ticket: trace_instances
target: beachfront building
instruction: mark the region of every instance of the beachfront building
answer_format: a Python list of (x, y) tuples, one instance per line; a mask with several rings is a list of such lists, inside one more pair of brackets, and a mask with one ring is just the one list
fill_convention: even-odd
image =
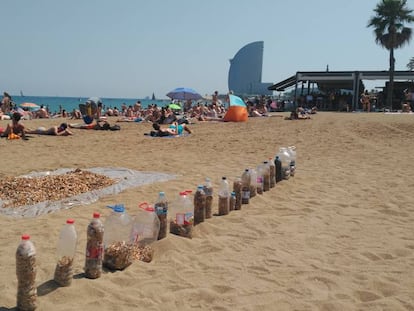
[[(293, 87), (292, 97), (295, 106), (309, 107), (314, 106), (321, 110), (340, 110), (353, 111), (362, 109), (362, 105), (360, 101), (360, 96), (365, 90), (363, 81), (368, 80), (379, 80), (386, 81), (389, 77), (389, 71), (314, 71), (312, 72), (298, 72), (294, 75), (269, 87), (270, 91), (285, 92)], [(413, 88), (414, 71), (395, 71), (394, 76), (395, 84), (392, 107), (385, 107), (385, 100), (388, 89), (388, 81), (379, 93), (376, 91), (372, 99), (376, 102), (371, 103), (378, 108), (394, 110), (400, 109), (403, 98), (403, 88)]]
[(262, 67), (263, 61), (264, 41), (256, 41), (258, 42), (253, 42), (246, 45), (237, 52), (233, 59), (230, 59), (230, 66), (228, 78), (228, 84), (229, 90), (238, 95), (273, 95), (272, 91), (268, 89), (273, 83), (264, 83), (261, 81), (262, 77)]

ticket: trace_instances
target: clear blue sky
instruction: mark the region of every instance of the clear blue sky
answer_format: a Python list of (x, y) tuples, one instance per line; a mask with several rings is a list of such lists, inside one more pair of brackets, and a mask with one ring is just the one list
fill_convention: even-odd
[[(325, 70), (328, 63), (330, 71), (345, 70), (388, 70), (388, 51), (376, 45), (372, 29), (366, 27), (378, 0), (154, 0), (0, 0), (2, 35), (0, 77), (1, 90), (17, 95), (21, 89), (26, 95), (86, 97), (90, 96), (136, 98), (154, 95), (164, 99), (166, 93), (176, 87), (192, 87), (202, 95), (214, 92), (226, 93), (230, 59), (246, 44), (256, 41), (264, 41), (263, 82), (276, 83), (292, 75), (297, 71)], [(396, 70), (405, 70), (409, 59), (414, 56), (414, 41), (396, 52)], [(414, 10), (414, 0), (408, 0), (408, 6)]]

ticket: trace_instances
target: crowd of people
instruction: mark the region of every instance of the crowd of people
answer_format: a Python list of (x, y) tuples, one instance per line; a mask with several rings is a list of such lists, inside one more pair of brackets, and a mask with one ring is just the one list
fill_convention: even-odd
[[(52, 114), (47, 107), (42, 106), (36, 111), (24, 110), (13, 104), (11, 96), (4, 92), (0, 108), (0, 115), (12, 120), (6, 129), (0, 130), (0, 135), (8, 137), (12, 134), (24, 138), (29, 134), (63, 136), (73, 135), (72, 129), (119, 130), (120, 126), (111, 126), (108, 122), (108, 117), (117, 117), (116, 122), (148, 122), (153, 124), (153, 131), (158, 133), (162, 136), (169, 135), (179, 135), (185, 132), (192, 133), (187, 124), (199, 121), (207, 121), (222, 120), (229, 107), (227, 100), (221, 101), (216, 90), (209, 100), (203, 100), (194, 101), (190, 100), (182, 101), (174, 101), (161, 107), (154, 103), (146, 107), (142, 106), (141, 101), (137, 100), (135, 104), (127, 106), (124, 102), (120, 107), (107, 107), (100, 101), (93, 104), (93, 109), (86, 113), (84, 104), (79, 104), (79, 109), (74, 109), (70, 114), (60, 106), (58, 113)], [(261, 96), (245, 99), (246, 107), (249, 117), (255, 117), (268, 116), (276, 103), (269, 97)], [(49, 128), (41, 127), (34, 129), (27, 129), (19, 120), (24, 119), (37, 119), (62, 118), (70, 120), (81, 120), (85, 122), (72, 124), (65, 122)], [(159, 125), (169, 125), (164, 127)]]

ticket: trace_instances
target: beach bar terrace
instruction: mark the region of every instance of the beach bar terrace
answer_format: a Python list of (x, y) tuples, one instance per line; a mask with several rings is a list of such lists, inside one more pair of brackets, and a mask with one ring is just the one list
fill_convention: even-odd
[[(298, 85), (302, 83), (302, 88), (307, 82), (309, 90), (309, 85), (312, 83), (317, 84), (318, 89), (345, 90), (352, 92), (352, 109), (355, 110), (358, 108), (359, 93), (360, 95), (364, 90), (361, 89), (361, 81), (366, 80), (389, 80), (389, 71), (319, 71), (306, 72), (298, 71), (296, 74), (288, 78), (269, 87), (268, 90), (279, 91), (284, 91), (288, 88), (295, 86), (294, 98), (298, 99)], [(414, 81), (414, 71), (394, 71), (394, 81)]]

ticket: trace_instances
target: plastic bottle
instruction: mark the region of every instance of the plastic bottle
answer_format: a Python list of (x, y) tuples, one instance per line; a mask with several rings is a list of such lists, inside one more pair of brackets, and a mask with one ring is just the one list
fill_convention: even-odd
[(146, 202), (144, 202), (139, 204), (138, 212), (133, 219), (130, 237), (131, 244), (137, 245), (143, 247), (150, 244), (154, 242), (158, 239), (159, 235), (160, 225), (160, 221), (155, 211), (155, 209)]
[(55, 282), (61, 286), (67, 286), (71, 285), (73, 276), (73, 262), (75, 255), (76, 251), (77, 239), (77, 233), (75, 228), (73, 219), (68, 219), (65, 224), (61, 230), (57, 246), (57, 262), (55, 270), (54, 277)]
[(206, 203), (206, 197), (203, 189), (204, 187), (203, 185), (199, 185), (194, 195), (194, 225), (196, 225), (200, 223), (205, 221), (206, 211), (205, 207)]
[(288, 152), (286, 147), (280, 147), (279, 150), (278, 155), (281, 162), (282, 174), (282, 178), (285, 179), (289, 179), (290, 175), (290, 165), (291, 161), (289, 152)]
[(130, 250), (130, 235), (132, 227), (132, 219), (126, 212), (123, 204), (118, 204), (113, 207), (113, 211), (105, 221), (104, 224), (105, 229), (104, 240), (104, 248), (105, 248), (103, 265), (112, 270), (122, 270), (132, 263), (132, 258)]
[(17, 285), (17, 310), (35, 310), (37, 307), (37, 289), (35, 285), (36, 273), (36, 250), (33, 244), (30, 239), (29, 235), (26, 234), (21, 236), (21, 241), (18, 246), (16, 253), (16, 272), (18, 284)]
[(230, 195), (229, 206), (229, 211), (233, 211), (235, 209), (236, 199), (236, 194), (233, 190)]
[(250, 191), (251, 177), (249, 171), (249, 169), (245, 169), (241, 177), (242, 185), (242, 204), (249, 204), (250, 196)]
[(220, 185), (218, 193), (218, 214), (221, 215), (227, 215), (229, 212), (230, 188), (226, 177), (223, 176)]
[(251, 168), (249, 169), (250, 177), (250, 198), (252, 198), (256, 196), (257, 188), (257, 173), (256, 169)]
[(276, 155), (274, 163), (275, 163), (275, 169), (276, 167), (275, 174), (276, 183), (281, 182), (283, 178), (282, 165), (280, 158), (278, 155)]
[(172, 207), (172, 211), (170, 219), (170, 233), (184, 237), (192, 238), (192, 234), (194, 219), (193, 215), (194, 209), (193, 202), (190, 198), (188, 192), (183, 191), (179, 193), (178, 199), (173, 203)]
[(158, 240), (165, 238), (167, 234), (168, 220), (167, 221), (168, 205), (168, 201), (164, 192), (159, 192), (159, 194), (154, 206), (155, 211), (159, 219), (160, 225), (159, 233), (158, 236)]
[(295, 175), (296, 167), (296, 147), (294, 146), (290, 146), (288, 147), (288, 151), (290, 154), (291, 161), (290, 164), (290, 176), (294, 177), (293, 176)]
[(262, 163), (258, 165), (256, 171), (257, 171), (256, 184), (256, 188), (257, 194), (263, 194), (263, 190), (264, 172), (265, 169), (263, 163)]
[(100, 214), (96, 212), (93, 214), (93, 218), (90, 222), (87, 229), (87, 235), (86, 254), (85, 265), (84, 269), (86, 278), (95, 279), (100, 277), (102, 273), (102, 266), (104, 250), (103, 243), (104, 227), (102, 222), (100, 218)]
[(265, 192), (270, 190), (270, 166), (268, 162), (269, 161), (263, 161), (263, 191)]
[(236, 177), (233, 182), (233, 192), (235, 193), (236, 199), (234, 207), (234, 210), (239, 210), (241, 209), (242, 201), (242, 184), (241, 177)]
[(276, 169), (275, 164), (272, 158), (270, 157), (268, 161), (269, 165), (270, 173), (270, 188), (271, 188), (275, 187), (276, 183)]
[(211, 181), (208, 177), (207, 179), (206, 177), (204, 187), (203, 189), (206, 196), (206, 219), (213, 217), (212, 216), (212, 209), (213, 193), (213, 189)]

